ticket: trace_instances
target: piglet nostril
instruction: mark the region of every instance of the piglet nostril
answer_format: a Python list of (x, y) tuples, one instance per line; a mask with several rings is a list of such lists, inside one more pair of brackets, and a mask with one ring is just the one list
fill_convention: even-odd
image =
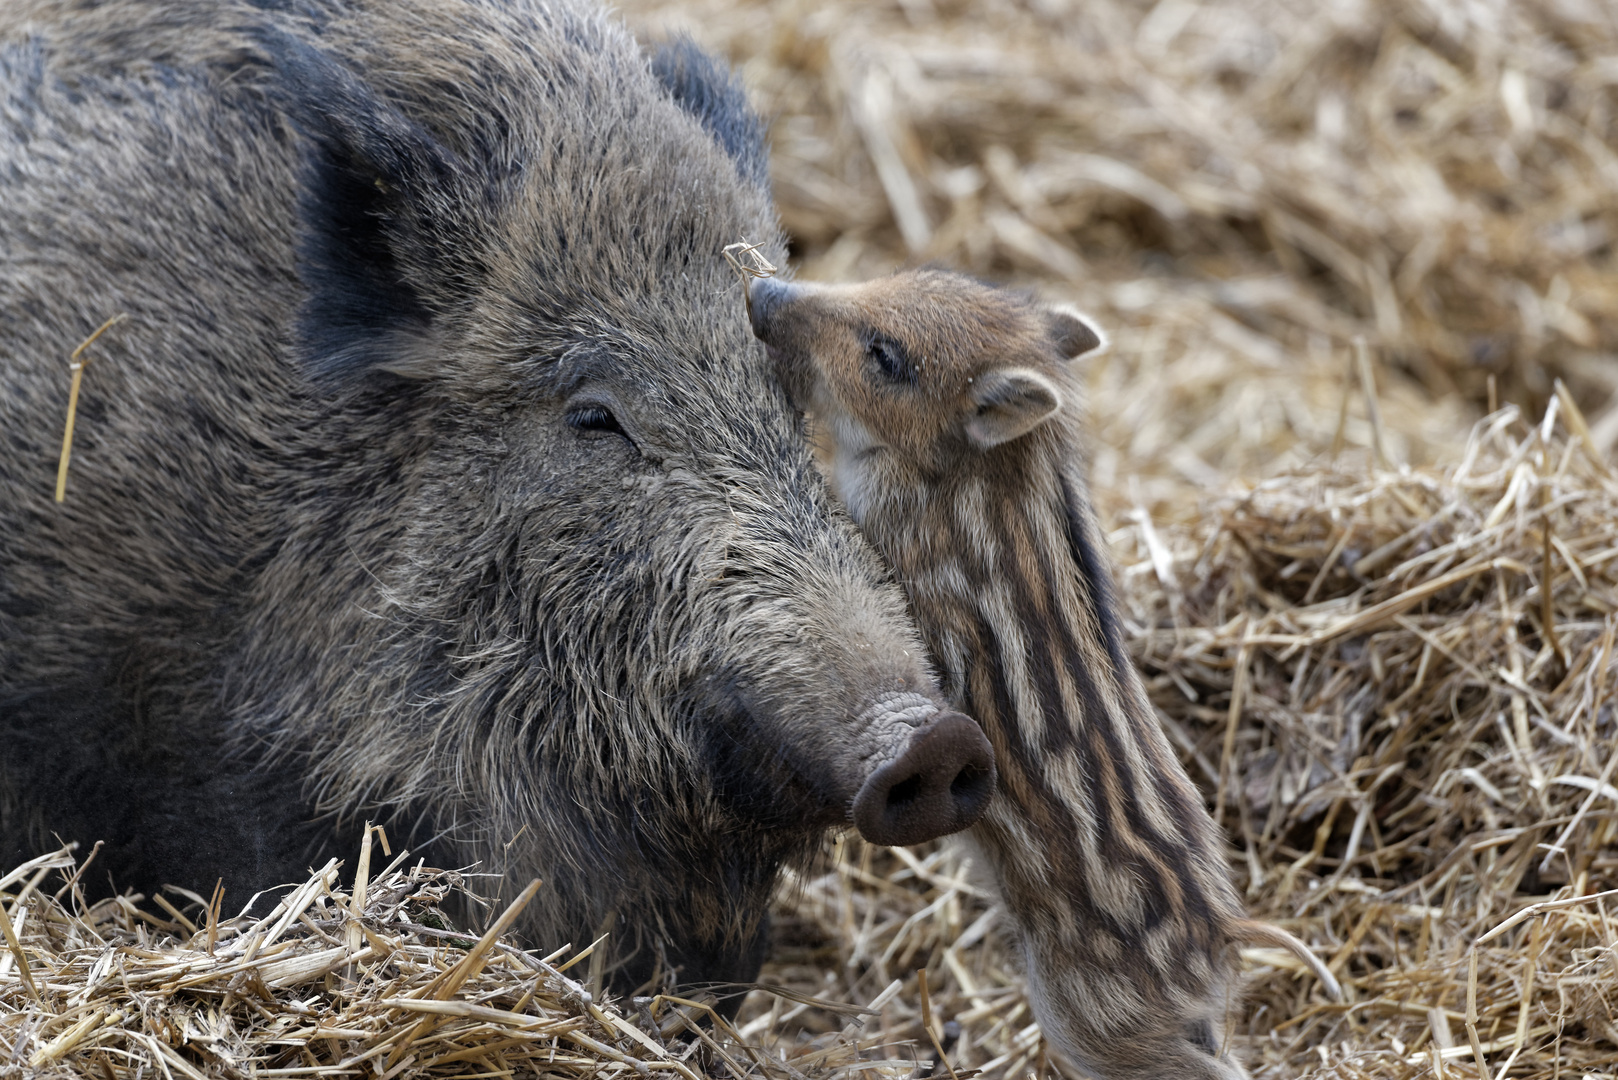
[(948, 712), (914, 731), (900, 754), (869, 777), (854, 800), (852, 818), (863, 837), (877, 844), (909, 845), (965, 829), (982, 816), (995, 790), (994, 754), (979, 725), (960, 713)]

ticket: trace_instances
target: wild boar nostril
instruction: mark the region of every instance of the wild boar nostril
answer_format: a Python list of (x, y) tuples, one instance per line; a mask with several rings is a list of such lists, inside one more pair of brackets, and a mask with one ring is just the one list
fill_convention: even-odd
[(887, 796), (887, 806), (890, 810), (903, 807), (912, 803), (923, 794), (923, 778), (918, 774), (901, 781), (889, 789)]
[(985, 798), (993, 792), (995, 777), (992, 769), (986, 770), (975, 765), (968, 765), (957, 774), (950, 786), (952, 792), (957, 798), (966, 799)]
[(913, 731), (898, 756), (867, 778), (852, 806), (852, 820), (867, 841), (892, 845), (913, 844), (967, 828), (983, 814), (995, 789), (994, 755), (979, 725), (960, 713), (946, 712)]

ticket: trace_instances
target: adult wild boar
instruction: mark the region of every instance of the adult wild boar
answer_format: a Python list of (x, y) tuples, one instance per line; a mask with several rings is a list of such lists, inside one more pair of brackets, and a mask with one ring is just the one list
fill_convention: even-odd
[[(363, 816), (433, 845), (435, 858), (546, 881), (523, 926), (535, 943), (583, 942), (615, 912), (619, 989), (672, 969), (684, 980), (750, 979), (761, 959), (768, 897), (780, 866), (807, 857), (825, 827), (852, 820), (874, 841), (909, 843), (962, 828), (981, 814), (993, 785), (992, 756), (977, 725), (943, 705), (896, 588), (817, 479), (796, 419), (753, 343), (719, 249), (742, 234), (779, 246), (756, 123), (729, 77), (689, 46), (646, 58), (626, 32), (576, 0), (11, 1), (0, 17), (0, 747), (0, 857), (9, 862), (65, 839), (107, 842), (94, 879), (149, 890), (166, 881), (206, 891), (220, 875), (236, 895), (295, 878), (329, 850), (349, 851)], [(97, 342), (82, 394), (66, 504), (51, 501), (71, 349), (114, 312), (129, 316)]]

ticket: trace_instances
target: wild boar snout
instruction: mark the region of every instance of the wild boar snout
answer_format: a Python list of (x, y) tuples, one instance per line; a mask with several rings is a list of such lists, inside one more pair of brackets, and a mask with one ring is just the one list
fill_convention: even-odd
[(917, 705), (893, 701), (887, 704), (891, 713), (930, 710), (924, 722), (897, 740), (898, 754), (872, 772), (861, 787), (852, 804), (851, 819), (866, 840), (884, 845), (908, 845), (967, 829), (983, 815), (994, 792), (996, 781), (993, 751), (978, 723), (958, 712), (941, 709), (915, 694), (901, 697), (920, 699)]
[[(784, 577), (764, 564), (783, 553), (755, 544), (727, 548), (732, 577), (714, 584), (709, 602), (726, 603), (726, 593), (734, 593), (724, 633), (703, 665), (715, 674), (701, 682), (694, 709), (725, 719), (713, 726), (714, 755), (732, 804), (784, 824), (812, 820), (823, 826), (853, 825), (873, 843), (911, 845), (968, 828), (983, 814), (994, 792), (996, 774), (992, 747), (977, 722), (948, 706), (894, 595), (866, 592), (855, 578), (816, 577), (814, 563), (796, 565), (799, 574)], [(735, 575), (736, 565), (750, 559), (757, 560), (748, 573)]]

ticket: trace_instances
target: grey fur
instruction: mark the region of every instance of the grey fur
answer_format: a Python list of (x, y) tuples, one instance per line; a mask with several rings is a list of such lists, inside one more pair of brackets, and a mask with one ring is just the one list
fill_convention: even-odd
[[(818, 480), (798, 424), (752, 340), (719, 248), (743, 234), (784, 255), (768, 195), (711, 135), (715, 120), (683, 111), (626, 33), (583, 3), (311, 0), (303, 3), (15, 0), (0, 12), (0, 739), (0, 858), (15, 859), (61, 837), (111, 841), (95, 878), (148, 890), (166, 881), (207, 892), (219, 875), (236, 896), (300, 876), (310, 859), (350, 850), (365, 816), (449, 862), (546, 882), (523, 927), (536, 944), (580, 943), (617, 912), (621, 989), (672, 966), (687, 980), (751, 978), (761, 957), (766, 902), (780, 865), (804, 858), (928, 710), (891, 724), (871, 703), (895, 692), (941, 701), (897, 589)], [(73, 346), (108, 315), (130, 315), (95, 346), (84, 388), (66, 504), (50, 501)], [(354, 251), (386, 243), (385, 266), (355, 278)]]

